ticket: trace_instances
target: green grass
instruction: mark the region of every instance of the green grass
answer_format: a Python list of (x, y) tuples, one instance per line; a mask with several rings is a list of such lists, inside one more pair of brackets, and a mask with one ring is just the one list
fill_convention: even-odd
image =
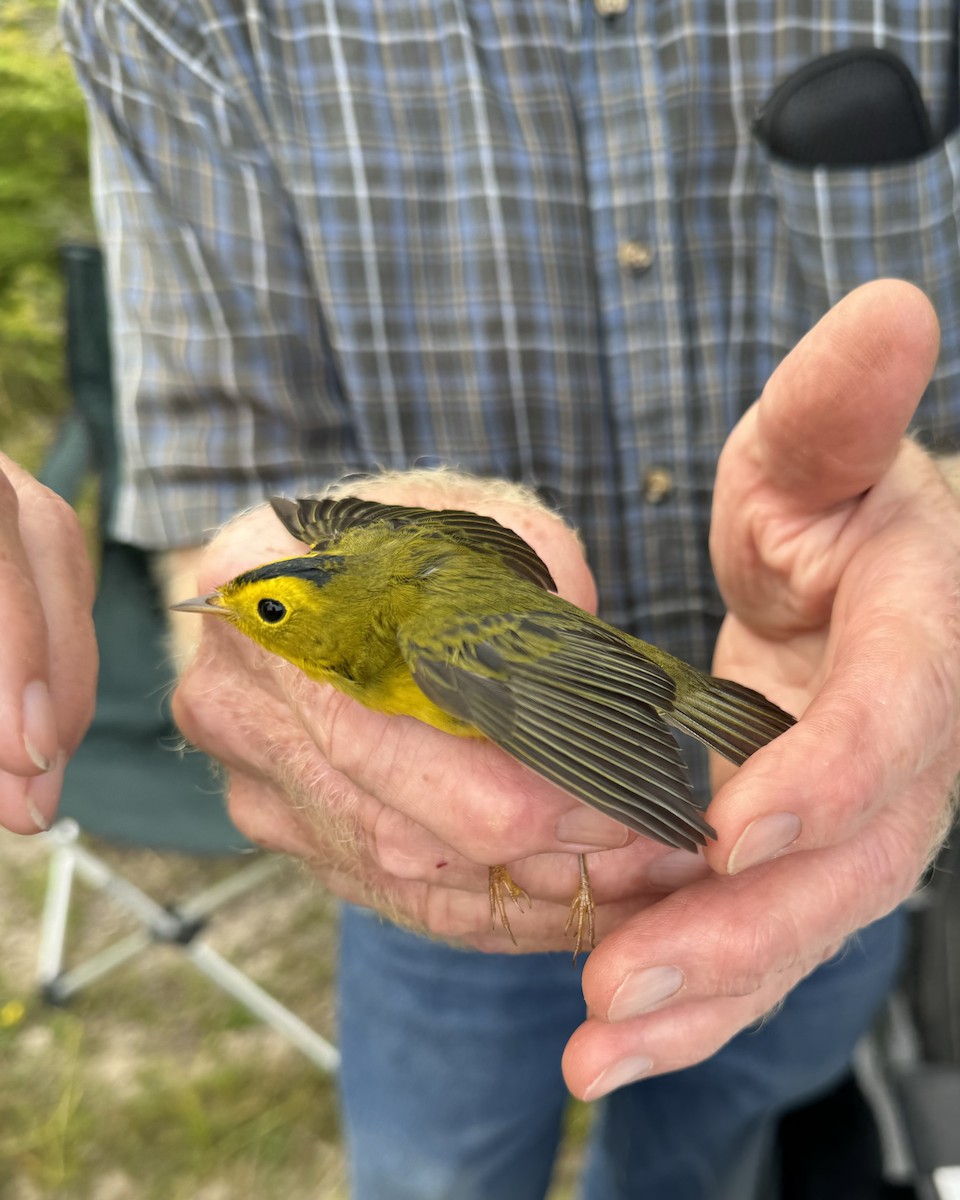
[[(171, 947), (155, 946), (60, 1009), (47, 1006), (34, 994), (33, 973), (48, 856), (39, 841), (0, 834), (0, 1064), (0, 1200), (301, 1200), (344, 1200), (348, 1197), (333, 1082), (196, 971)], [(210, 942), (327, 1037), (336, 1037), (331, 984), (336, 920), (333, 902), (294, 867), (213, 920)], [(230, 868), (225, 864), (96, 846), (97, 851), (161, 902), (208, 886)], [(69, 943), (74, 961), (134, 927), (107, 899), (77, 882)], [(589, 1122), (588, 1107), (570, 1103), (567, 1137), (549, 1200), (570, 1200)]]
[[(33, 993), (32, 973), (47, 859), (37, 840), (0, 837), (0, 933), (5, 951), (0, 976), (0, 1052), (4, 1085), (0, 1092), (0, 1199), (11, 1200), (56, 1197), (66, 1200), (172, 1200), (176, 1198), (255, 1196), (268, 1200), (346, 1197), (334, 1088), (331, 1080), (192, 968), (175, 948), (156, 946), (76, 998), (66, 1010), (47, 1007)], [(332, 903), (293, 869), (215, 919), (208, 938), (319, 1030), (333, 1034), (330, 974), (334, 928)], [(225, 865), (109, 849), (105, 856), (161, 901), (205, 886), (221, 875)], [(78, 884), (70, 941), (74, 959), (133, 927), (108, 901)], [(292, 964), (278, 974), (277, 962)]]

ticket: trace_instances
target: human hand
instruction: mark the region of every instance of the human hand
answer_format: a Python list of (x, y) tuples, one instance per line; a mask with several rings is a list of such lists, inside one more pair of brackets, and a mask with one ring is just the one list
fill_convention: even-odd
[(0, 454), (0, 755), (0, 824), (16, 833), (33, 833), (49, 826), (59, 797), (65, 764), (84, 734), (94, 711), (97, 653), (92, 621), (93, 578), (79, 525), (71, 507), (4, 455)]
[[(504, 862), (534, 901), (532, 909), (511, 922), (521, 950), (573, 947), (564, 929), (578, 880), (576, 851), (608, 847), (622, 848), (590, 857), (601, 932), (681, 880), (707, 873), (702, 859), (634, 838), (623, 826), (591, 810), (523, 768), (490, 743), (452, 737), (416, 721), (373, 713), (332, 689), (313, 683), (281, 659), (268, 655), (225, 623), (206, 619), (200, 650), (174, 698), (177, 721), (190, 739), (228, 765), (229, 801), (232, 818), (252, 840), (305, 857), (338, 895), (375, 907), (400, 921), (489, 950), (513, 950), (503, 930), (491, 931), (486, 865)], [(564, 595), (587, 608), (595, 604), (594, 585), (575, 537), (556, 516), (522, 498), (514, 487), (438, 472), (415, 472), (365, 481), (350, 492), (391, 502), (484, 510), (514, 528), (543, 556)], [(206, 553), (197, 586), (184, 583), (179, 599), (195, 590), (205, 592), (244, 569), (303, 550), (266, 507), (238, 519), (222, 531)]]
[[(564, 1076), (575, 1095), (592, 1099), (639, 1076), (683, 1068), (707, 1057), (777, 1003), (802, 977), (835, 952), (852, 932), (887, 913), (909, 894), (949, 823), (949, 797), (960, 766), (960, 507), (935, 463), (903, 435), (934, 367), (938, 345), (937, 321), (925, 297), (907, 283), (884, 281), (859, 289), (837, 305), (779, 366), (760, 399), (732, 432), (719, 463), (711, 539), (714, 565), (729, 611), (717, 648), (713, 670), (754, 686), (802, 718), (796, 727), (752, 757), (733, 777), (721, 768), (709, 816), (720, 837), (705, 853), (717, 875), (683, 889), (628, 921), (601, 944), (586, 964), (583, 981), (590, 1017), (573, 1036), (564, 1055)], [(652, 1012), (654, 982), (680, 989)]]

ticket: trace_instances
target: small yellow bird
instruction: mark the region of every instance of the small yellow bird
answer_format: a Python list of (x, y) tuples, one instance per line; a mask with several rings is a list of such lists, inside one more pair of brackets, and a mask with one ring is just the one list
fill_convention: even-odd
[[(549, 570), (526, 542), (493, 519), (469, 512), (393, 506), (355, 498), (285, 500), (270, 501), (279, 519), (311, 552), (249, 569), (205, 596), (175, 604), (174, 609), (221, 616), (268, 650), (292, 662), (313, 680), (331, 684), (373, 710), (414, 717), (457, 736), (487, 737), (543, 777), (639, 833), (671, 846), (694, 850), (715, 835), (694, 796), (680, 752), (668, 726), (683, 730), (736, 764), (792, 726), (795, 719), (752, 689), (702, 673), (683, 661), (608, 624), (557, 596)], [(490, 912), (512, 936), (504, 897), (519, 904), (526, 896), (501, 865), (489, 869)], [(570, 908), (578, 943), (593, 944), (593, 903), (584, 855), (580, 856), (581, 886)]]

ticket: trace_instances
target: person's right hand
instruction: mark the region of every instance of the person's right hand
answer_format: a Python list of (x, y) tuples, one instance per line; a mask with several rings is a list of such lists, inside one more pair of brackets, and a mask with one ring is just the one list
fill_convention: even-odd
[(85, 732), (93, 713), (97, 670), (97, 652), (92, 620), (93, 577), (79, 523), (71, 507), (11, 460), (0, 453), (0, 824), (16, 833), (33, 833), (49, 826), (58, 802), (65, 764)]
[[(534, 902), (529, 911), (510, 915), (519, 950), (573, 949), (564, 927), (579, 880), (577, 851), (607, 850), (589, 857), (599, 936), (670, 889), (708, 874), (703, 858), (634, 837), (627, 829), (544, 781), (487, 741), (454, 737), (412, 719), (374, 713), (330, 687), (310, 681), (288, 662), (269, 654), (220, 619), (177, 616), (173, 620), (203, 620), (203, 637), (195, 660), (183, 676), (173, 703), (176, 720), (188, 738), (228, 766), (230, 815), (241, 830), (260, 844), (304, 858), (336, 895), (375, 908), (398, 921), (484, 950), (511, 951), (515, 949), (503, 929), (491, 930), (486, 867), (503, 862)], [(452, 493), (449, 473), (413, 473), (366, 480), (356, 493), (383, 502), (483, 510), (521, 533), (547, 563), (563, 595), (587, 609), (595, 605), (594, 584), (573, 531), (547, 510), (511, 503), (510, 494), (489, 481), (466, 480)], [(304, 552), (266, 506), (233, 521), (206, 550), (198, 578), (176, 598), (207, 591), (246, 568)]]

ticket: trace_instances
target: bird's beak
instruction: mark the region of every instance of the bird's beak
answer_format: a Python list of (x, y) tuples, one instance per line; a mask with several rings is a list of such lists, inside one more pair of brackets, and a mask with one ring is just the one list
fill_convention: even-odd
[(217, 593), (213, 592), (203, 596), (199, 596), (176, 603), (170, 606), (172, 611), (187, 612), (224, 616), (228, 615), (228, 610), (221, 605), (217, 603)]

